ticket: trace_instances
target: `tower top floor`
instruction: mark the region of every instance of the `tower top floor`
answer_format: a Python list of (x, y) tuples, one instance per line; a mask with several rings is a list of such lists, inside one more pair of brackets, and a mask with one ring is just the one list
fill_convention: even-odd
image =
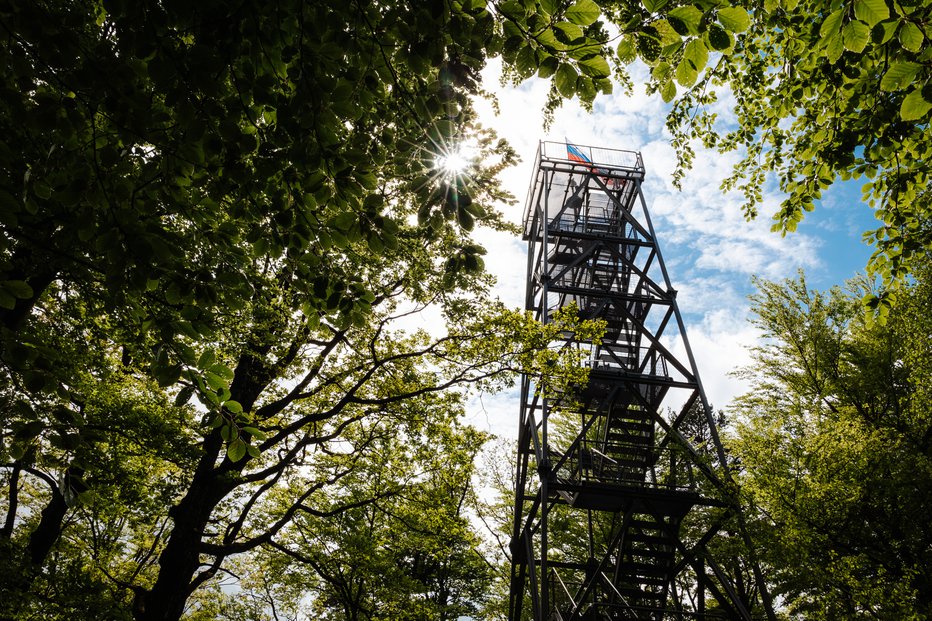
[[(528, 193), (523, 220), (525, 241), (530, 239), (540, 228), (535, 219), (545, 214), (548, 220), (559, 218), (564, 221), (572, 217), (590, 222), (602, 221), (606, 225), (615, 205), (630, 209), (630, 202), (634, 200), (638, 183), (644, 179), (645, 170), (640, 152), (635, 151), (586, 146), (568, 142), (540, 141), (535, 159), (534, 172)], [(551, 226), (558, 228), (559, 223), (555, 220)]]

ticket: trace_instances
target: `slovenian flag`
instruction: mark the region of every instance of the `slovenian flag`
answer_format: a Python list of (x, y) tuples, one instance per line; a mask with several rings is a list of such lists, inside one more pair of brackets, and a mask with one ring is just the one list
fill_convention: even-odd
[(566, 144), (568, 160), (583, 163), (591, 165), (591, 160), (582, 152), (580, 148), (572, 144), (567, 139)]
[(605, 169), (595, 167), (592, 163), (591, 159), (577, 146), (571, 143), (566, 139), (567, 157), (570, 161), (588, 165), (591, 170), (602, 178), (604, 183), (609, 187), (614, 189), (622, 188), (625, 184), (625, 180), (614, 178), (609, 178), (609, 171)]

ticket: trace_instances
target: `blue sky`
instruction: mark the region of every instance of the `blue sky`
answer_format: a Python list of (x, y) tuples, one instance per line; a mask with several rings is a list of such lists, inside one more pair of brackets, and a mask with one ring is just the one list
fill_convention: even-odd
[[(684, 182), (683, 192), (673, 188), (671, 178), (675, 160), (664, 126), (667, 107), (657, 95), (648, 97), (641, 86), (647, 70), (634, 67), (635, 91), (630, 97), (619, 93), (601, 97), (590, 115), (574, 101), (563, 105), (549, 131), (542, 127), (542, 114), (548, 86), (540, 79), (497, 89), (501, 114), (496, 115), (489, 104), (478, 102), (482, 123), (494, 128), (516, 148), (524, 161), (502, 175), (505, 185), (520, 201), (517, 206), (504, 209), (511, 220), (520, 222), (538, 140), (564, 141), (564, 135), (577, 144), (642, 151), (647, 173), (643, 190), (678, 300), (707, 395), (716, 408), (727, 408), (730, 401), (747, 387), (728, 373), (749, 361), (748, 350), (760, 336), (748, 321), (748, 295), (752, 292), (751, 277), (758, 276), (772, 280), (794, 277), (799, 269), (805, 270), (810, 287), (823, 289), (843, 282), (863, 269), (872, 250), (860, 240), (864, 231), (877, 227), (870, 208), (860, 201), (860, 181), (834, 186), (794, 233), (784, 237), (770, 232), (771, 218), (782, 198), (774, 184), (769, 184), (758, 219), (747, 223), (741, 212), (742, 197), (738, 192), (722, 193), (718, 186), (737, 160), (738, 154), (723, 155), (697, 147), (696, 163)], [(499, 280), (495, 293), (511, 306), (523, 306), (525, 274), (524, 242), (504, 234), (480, 231), (478, 235), (489, 251), (486, 262)], [(512, 438), (516, 432), (518, 406), (514, 390), (498, 395), (485, 395), (470, 402), (469, 420), (474, 424)], [(494, 63), (484, 73), (485, 86), (493, 89), (498, 82), (498, 68)], [(734, 116), (726, 99), (716, 106), (719, 118), (726, 122)]]

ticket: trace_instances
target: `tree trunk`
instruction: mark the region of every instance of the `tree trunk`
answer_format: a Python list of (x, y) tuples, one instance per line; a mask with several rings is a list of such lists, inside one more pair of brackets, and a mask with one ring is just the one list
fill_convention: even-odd
[[(12, 600), (12, 604), (8, 605), (4, 612), (11, 616), (0, 616), (0, 621), (16, 618), (17, 609), (25, 599), (36, 577), (44, 565), (50, 551), (61, 536), (64, 520), (68, 507), (63, 491), (50, 483), (50, 488), (52, 496), (49, 502), (41, 512), (39, 523), (29, 537), (19, 574), (11, 583), (3, 586), (2, 592), (4, 597)], [(86, 487), (81, 479), (84, 473), (83, 469), (71, 467), (65, 471), (64, 479), (66, 486), (76, 493), (84, 491)], [(12, 562), (13, 550), (8, 547), (7, 551), (11, 556), (5, 562)]]
[(133, 613), (136, 621), (177, 621), (182, 615), (191, 590), (191, 583), (200, 565), (200, 549), (205, 528), (216, 505), (233, 487), (218, 480), (214, 467), (223, 444), (218, 431), (205, 438), (205, 454), (201, 459), (186, 495), (169, 513), (175, 525), (160, 556), (158, 577), (152, 588), (137, 599)]
[(42, 511), (39, 524), (30, 536), (27, 546), (27, 557), (32, 567), (30, 575), (43, 565), (46, 557), (61, 534), (63, 520), (68, 508), (63, 495), (58, 489), (53, 489), (51, 500)]
[[(183, 614), (187, 600), (192, 591), (192, 582), (200, 565), (200, 551), (205, 528), (215, 507), (236, 485), (234, 479), (249, 461), (248, 456), (227, 468), (218, 468), (217, 463), (224, 445), (219, 429), (214, 429), (204, 440), (204, 454), (200, 460), (186, 495), (169, 513), (174, 525), (165, 548), (160, 555), (158, 576), (151, 590), (138, 595), (134, 604), (133, 617), (138, 621), (177, 621)], [(230, 388), (232, 396), (247, 411), (252, 409), (258, 396), (272, 377), (270, 369), (254, 354), (244, 354), (240, 357)], [(259, 342), (269, 343), (268, 338)]]
[(8, 493), (8, 506), (7, 515), (2, 528), (0, 528), (0, 539), (5, 540), (9, 540), (13, 532), (18, 504), (19, 480), (21, 469), (21, 463), (17, 460), (13, 465), (9, 480)]

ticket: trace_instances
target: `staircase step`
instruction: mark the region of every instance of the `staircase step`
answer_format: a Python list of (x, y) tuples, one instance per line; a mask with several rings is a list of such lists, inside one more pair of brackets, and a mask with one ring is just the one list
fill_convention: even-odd
[(673, 560), (674, 555), (672, 548), (663, 549), (651, 548), (636, 548), (638, 549), (625, 548), (625, 554), (630, 555), (633, 562), (652, 563), (656, 565), (662, 565), (666, 566), (669, 561)]
[(632, 587), (622, 586), (617, 588), (621, 595), (627, 599), (644, 599), (661, 600), (665, 599), (665, 594), (662, 592), (658, 592), (640, 589)]
[(616, 418), (610, 418), (607, 424), (607, 428), (615, 430), (625, 430), (630, 432), (643, 433), (647, 434), (653, 432), (654, 428), (652, 422), (636, 422), (628, 420), (623, 420)]
[(645, 543), (657, 545), (668, 546), (672, 549), (674, 539), (666, 536), (648, 535), (641, 533), (628, 531), (625, 536), (625, 540), (632, 542)]
[(629, 523), (631, 527), (646, 530), (660, 531), (665, 533), (670, 532), (671, 534), (670, 539), (675, 538), (672, 534), (678, 530), (672, 524), (666, 523), (662, 523), (652, 520), (645, 520), (634, 518)]
[(629, 430), (616, 427), (609, 427), (607, 434), (608, 438), (617, 437), (622, 445), (627, 444), (638, 446), (648, 446), (653, 445), (654, 436), (644, 429), (638, 430)]
[(626, 581), (631, 584), (635, 584), (648, 587), (655, 587), (662, 588), (667, 582), (666, 574), (658, 576), (659, 575), (643, 575), (625, 572), (623, 568), (619, 574), (619, 578)]
[(647, 468), (650, 464), (650, 455), (647, 453), (638, 453), (627, 451), (621, 451), (605, 450), (605, 454), (613, 460), (606, 465), (621, 466), (628, 466), (638, 468)]
[[(629, 455), (633, 458), (641, 458), (646, 459), (651, 455), (653, 446), (648, 437), (647, 442), (640, 441), (642, 438), (609, 433), (607, 442), (602, 450), (607, 454), (612, 454)], [(612, 438), (619, 441), (611, 442)]]
[(646, 471), (647, 465), (648, 465), (647, 460), (640, 460), (622, 457), (613, 454), (609, 454), (614, 463), (606, 464), (615, 467), (626, 467), (634, 469), (638, 469), (642, 472)]

